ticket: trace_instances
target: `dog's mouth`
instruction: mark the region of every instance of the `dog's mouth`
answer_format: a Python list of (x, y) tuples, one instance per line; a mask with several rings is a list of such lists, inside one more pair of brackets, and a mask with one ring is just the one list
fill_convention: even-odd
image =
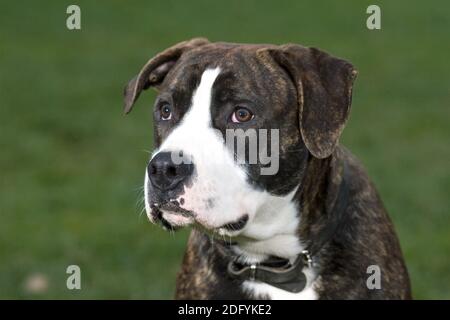
[(150, 205), (150, 217), (151, 222), (161, 225), (165, 229), (172, 231), (176, 231), (182, 227), (192, 224), (195, 216), (193, 212), (182, 208), (175, 202), (166, 202), (164, 203), (154, 203)]
[(241, 231), (246, 225), (249, 219), (249, 218), (248, 214), (244, 214), (242, 217), (237, 220), (236, 221), (225, 224), (215, 229), (219, 230), (223, 230), (231, 232)]
[(186, 226), (192, 225), (212, 234), (212, 235), (227, 236), (231, 237), (236, 236), (245, 228), (249, 220), (249, 214), (244, 214), (237, 220), (218, 226), (212, 226), (198, 218), (195, 212), (180, 207), (178, 203), (172, 201), (160, 204), (155, 203), (149, 207), (151, 207), (151, 219), (153, 222), (161, 224), (163, 228), (174, 231)]

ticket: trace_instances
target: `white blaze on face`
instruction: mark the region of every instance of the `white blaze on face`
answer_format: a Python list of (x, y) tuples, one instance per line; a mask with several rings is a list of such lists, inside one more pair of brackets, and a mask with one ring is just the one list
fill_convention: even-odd
[[(293, 193), (283, 197), (274, 196), (264, 191), (257, 190), (247, 182), (247, 174), (240, 166), (235, 163), (233, 155), (227, 147), (221, 132), (212, 127), (211, 112), (211, 98), (213, 85), (220, 72), (220, 68), (204, 70), (198, 87), (194, 92), (189, 110), (155, 153), (162, 152), (172, 152), (177, 155), (179, 151), (192, 158), (195, 170), (192, 182), (184, 187), (184, 192), (177, 200), (183, 208), (195, 213), (197, 222), (208, 228), (216, 228), (229, 223), (236, 222), (246, 213), (249, 217), (248, 222), (241, 235), (250, 237), (257, 240), (266, 241), (279, 235), (277, 243), (281, 246), (289, 243), (289, 249), (285, 248), (286, 255), (290, 255), (292, 250), (300, 252), (301, 247), (295, 234), (298, 224), (297, 209), (291, 201)], [(148, 194), (146, 189), (146, 213), (150, 214)], [(163, 211), (164, 217), (171, 222), (172, 214)], [(263, 253), (264, 249), (260, 246), (255, 248), (258, 255)], [(148, 178), (146, 173), (146, 185)]]

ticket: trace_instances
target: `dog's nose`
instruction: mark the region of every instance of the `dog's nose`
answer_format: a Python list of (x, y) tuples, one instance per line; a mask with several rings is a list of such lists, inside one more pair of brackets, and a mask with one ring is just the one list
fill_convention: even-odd
[(193, 163), (184, 163), (176, 164), (173, 160), (170, 152), (161, 152), (156, 155), (153, 158), (150, 162), (147, 169), (148, 175), (150, 180), (153, 185), (161, 190), (166, 191), (172, 189), (180, 183), (188, 179), (192, 174), (194, 167)]

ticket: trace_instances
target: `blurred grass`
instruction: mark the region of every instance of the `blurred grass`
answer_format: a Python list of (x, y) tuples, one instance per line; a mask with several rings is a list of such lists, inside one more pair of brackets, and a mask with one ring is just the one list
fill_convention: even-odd
[[(416, 298), (450, 298), (450, 242), (448, 213), (450, 188), (449, 161), (450, 71), (449, 54), (450, 6), (449, 1), (375, 1), (382, 7), (382, 31), (370, 31), (365, 28), (366, 8), (372, 1), (235, 1), (110, 1), (106, 2), (76, 1), (82, 11), (82, 31), (70, 31), (65, 28), (66, 10), (71, 1), (24, 1), (2, 2), (0, 16), (0, 298), (172, 298), (175, 278), (183, 254), (187, 231), (172, 236), (149, 224), (141, 211), (141, 188), (148, 150), (152, 150), (151, 109), (154, 93), (145, 93), (129, 118), (122, 115), (122, 87), (153, 54), (177, 42), (196, 36), (205, 36), (214, 41), (281, 43), (291, 42), (315, 46), (352, 61), (359, 71), (355, 89), (351, 118), (342, 140), (364, 163), (376, 184), (395, 223), (407, 261)], [(65, 288), (66, 266), (77, 263), (82, 269), (82, 291), (70, 291)], [(48, 287), (39, 294), (28, 292), (26, 282), (32, 276), (40, 275), (46, 279)]]

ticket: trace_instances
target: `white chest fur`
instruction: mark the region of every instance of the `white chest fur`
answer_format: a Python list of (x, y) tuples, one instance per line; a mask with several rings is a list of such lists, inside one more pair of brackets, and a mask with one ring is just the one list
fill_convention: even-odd
[(303, 271), (307, 278), (307, 284), (305, 288), (301, 292), (295, 293), (289, 292), (275, 287), (265, 283), (253, 281), (245, 281), (243, 284), (243, 290), (249, 294), (253, 297), (257, 299), (262, 298), (268, 298), (274, 300), (318, 300), (318, 295), (315, 289), (316, 283), (316, 277), (313, 271), (309, 269), (304, 269)]
[[(300, 223), (297, 206), (291, 201), (296, 191), (296, 189), (289, 194), (283, 197), (278, 197), (268, 196), (270, 200), (265, 202), (266, 205), (261, 207), (252, 223), (243, 233), (254, 240), (242, 243), (236, 249), (243, 262), (250, 263), (260, 262), (270, 255), (281, 257), (288, 259), (295, 260), (298, 254), (305, 249), (298, 237), (297, 231)], [(261, 298), (267, 298), (277, 300), (315, 300), (319, 298), (315, 288), (317, 284), (316, 273), (313, 268), (305, 267), (303, 271), (307, 279), (305, 289), (298, 293), (294, 293), (277, 288), (268, 284), (256, 281), (245, 281), (242, 285), (244, 291), (256, 299)]]

